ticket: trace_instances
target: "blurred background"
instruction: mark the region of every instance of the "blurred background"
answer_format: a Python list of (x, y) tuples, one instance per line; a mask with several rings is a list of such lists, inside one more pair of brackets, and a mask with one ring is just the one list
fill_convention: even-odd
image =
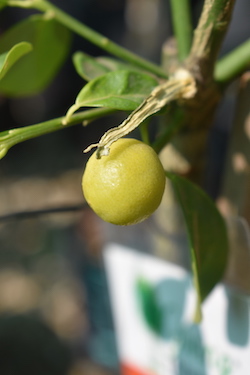
[[(84, 205), (81, 189), (81, 178), (87, 156), (81, 151), (92, 142), (96, 142), (105, 130), (121, 122), (122, 113), (95, 122), (85, 128), (79, 125), (14, 146), (0, 162), (0, 368), (0, 374), (92, 375), (119, 373), (119, 364), (105, 271), (102, 262), (102, 248), (109, 240), (127, 244), (146, 252), (152, 252), (147, 236), (148, 223), (131, 228), (120, 229), (103, 223)], [(58, 1), (52, 0), (55, 4), (89, 26), (127, 48), (156, 63), (160, 63), (162, 45), (172, 34), (168, 0), (86, 0)], [(36, 123), (64, 115), (85, 82), (75, 72), (70, 55), (53, 83), (39, 95), (16, 99), (0, 96), (0, 131)], [(221, 170), (223, 166), (235, 101), (234, 91), (229, 89), (214, 121), (209, 144), (209, 162), (207, 174), (207, 189), (214, 198), (217, 194), (220, 184)], [(246, 0), (236, 2), (234, 17), (229, 32), (222, 49), (222, 55), (248, 38), (250, 3)], [(6, 8), (0, 14), (0, 34), (16, 22), (28, 16), (31, 12), (15, 8)], [(70, 53), (80, 50), (94, 56), (105, 55), (102, 51), (74, 35)], [(193, 24), (196, 25), (203, 1), (191, 0)], [(55, 212), (43, 212), (51, 209)]]

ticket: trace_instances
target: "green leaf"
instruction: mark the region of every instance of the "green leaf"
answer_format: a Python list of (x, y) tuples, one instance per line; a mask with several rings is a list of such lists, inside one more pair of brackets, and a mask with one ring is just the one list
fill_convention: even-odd
[(126, 70), (121, 70), (108, 73), (87, 83), (77, 96), (75, 104), (70, 108), (66, 116), (66, 120), (77, 110), (82, 107), (105, 107), (120, 110), (131, 111), (138, 107), (142, 102), (150, 93), (157, 84), (157, 80), (143, 73)]
[(60, 68), (66, 57), (68, 52), (71, 38), (68, 30), (51, 18), (41, 15), (34, 15), (15, 25), (3, 34), (0, 39), (0, 53), (10, 50), (12, 46), (23, 41), (31, 43), (33, 47), (32, 51), (17, 62), (8, 73), (0, 82), (0, 91), (8, 96), (21, 96), (34, 94), (46, 88)]
[(7, 6), (7, 0), (0, 0), (0, 11)]
[(128, 70), (133, 71), (142, 72), (142, 70), (131, 65), (120, 61), (114, 58), (104, 57), (100, 57), (94, 58), (85, 53), (78, 51), (73, 56), (73, 61), (75, 68), (77, 72), (81, 77), (87, 81), (90, 81), (109, 72), (119, 70)]
[(194, 282), (197, 293), (198, 300), (197, 304), (195, 320), (199, 321), (201, 317), (201, 302), (206, 298), (213, 288), (221, 279), (224, 273), (227, 260), (228, 250), (228, 240), (226, 226), (224, 220), (212, 200), (198, 187), (189, 181), (183, 178), (167, 172), (167, 176), (171, 181), (177, 197), (182, 209), (186, 223), (188, 233)]
[(149, 74), (149, 73), (142, 69), (131, 64), (123, 62), (117, 59), (110, 57), (101, 56), (96, 58), (96, 61), (104, 67), (108, 69), (110, 70), (108, 71), (123, 70), (129, 70), (133, 71), (142, 72)]
[(162, 326), (162, 313), (159, 305), (158, 304), (154, 287), (146, 280), (141, 278), (136, 281), (136, 287), (137, 295), (142, 312), (145, 320), (150, 329), (154, 332), (159, 335), (161, 334)]
[(32, 50), (32, 45), (29, 43), (25, 42), (21, 42), (12, 47), (9, 51), (4, 53), (0, 55), (0, 79), (2, 79), (12, 66), (23, 56)]
[(81, 77), (87, 81), (90, 81), (100, 76), (105, 74), (111, 70), (97, 61), (97, 59), (93, 58), (90, 56), (82, 52), (76, 52), (73, 56), (73, 61), (75, 68), (77, 72)]

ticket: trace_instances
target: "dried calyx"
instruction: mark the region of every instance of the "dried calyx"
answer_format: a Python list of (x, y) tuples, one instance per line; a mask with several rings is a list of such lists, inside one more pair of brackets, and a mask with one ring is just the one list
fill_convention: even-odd
[(196, 85), (195, 80), (191, 74), (186, 69), (180, 69), (166, 81), (154, 88), (150, 95), (118, 126), (110, 129), (103, 135), (98, 143), (92, 144), (83, 151), (87, 153), (93, 148), (97, 147), (96, 157), (100, 158), (109, 154), (109, 149), (112, 143), (125, 136), (131, 132), (150, 116), (158, 112), (169, 103), (175, 100), (181, 99), (185, 99), (187, 100), (193, 97), (196, 93)]

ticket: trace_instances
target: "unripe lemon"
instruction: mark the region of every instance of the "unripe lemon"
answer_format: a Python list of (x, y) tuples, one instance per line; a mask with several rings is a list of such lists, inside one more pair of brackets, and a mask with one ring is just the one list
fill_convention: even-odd
[(119, 225), (128, 225), (137, 223), (142, 221), (154, 212), (160, 204), (163, 194), (165, 186), (165, 175), (163, 167), (157, 155), (152, 148), (144, 143), (134, 139), (122, 138), (115, 142), (111, 145), (109, 155), (103, 156), (99, 159), (96, 158), (96, 151), (88, 160), (83, 176), (82, 183), (83, 193), (87, 202), (97, 214), (105, 221)]

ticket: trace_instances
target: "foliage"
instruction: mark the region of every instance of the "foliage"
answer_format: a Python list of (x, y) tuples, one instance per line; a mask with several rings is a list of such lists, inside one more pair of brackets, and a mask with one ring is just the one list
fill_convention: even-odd
[(13, 68), (9, 70), (5, 77), (1, 77), (0, 88), (0, 92), (9, 96), (15, 96), (32, 95), (44, 89), (49, 84), (64, 61), (68, 51), (70, 42), (70, 33), (65, 27), (61, 25), (53, 19), (48, 18), (43, 15), (34, 15), (16, 24), (4, 33), (0, 39), (0, 53), (13, 50), (13, 46), (26, 42), (26, 45), (32, 46), (32, 50), (26, 56), (20, 57)]
[[(87, 27), (46, 0), (0, 0), (0, 9), (7, 6), (33, 9), (42, 13), (28, 17), (5, 32), (0, 39), (0, 92), (5, 95), (18, 97), (38, 93), (50, 84), (67, 57), (72, 33), (77, 34), (114, 56), (94, 58), (81, 51), (76, 51), (73, 55), (73, 64), (80, 77), (87, 82), (77, 96), (75, 102), (65, 116), (42, 123), (11, 130), (0, 133), (0, 158), (4, 157), (12, 145), (35, 137), (80, 123), (84, 120), (92, 120), (119, 110), (132, 111), (126, 121), (102, 139), (107, 143), (99, 143), (94, 146), (107, 148), (115, 140), (132, 130), (150, 116), (168, 107), (171, 118), (180, 120), (171, 123), (171, 132), (166, 136), (159, 133), (155, 143), (162, 146), (157, 151), (164, 147), (181, 128), (187, 131), (191, 128), (197, 132), (202, 128), (209, 129), (209, 122), (226, 87), (235, 79), (246, 70), (250, 62), (249, 40), (218, 62), (217, 57), (232, 15), (234, 0), (205, 0), (203, 10), (197, 28), (193, 33), (188, 0), (171, 0), (174, 28), (178, 49), (175, 64), (175, 73), (172, 77), (169, 71), (130, 52)], [(190, 252), (195, 285), (200, 304), (223, 275), (226, 263), (228, 244), (224, 221), (214, 204), (201, 189), (191, 182), (167, 172), (167, 177), (172, 183), (185, 218), (190, 241)], [(75, 113), (80, 107), (104, 107), (99, 109), (91, 109)], [(198, 303), (196, 319), (200, 317), (200, 307)], [(165, 131), (169, 129), (166, 122)], [(193, 149), (198, 147), (194, 142)], [(168, 104), (174, 102), (174, 107)]]

